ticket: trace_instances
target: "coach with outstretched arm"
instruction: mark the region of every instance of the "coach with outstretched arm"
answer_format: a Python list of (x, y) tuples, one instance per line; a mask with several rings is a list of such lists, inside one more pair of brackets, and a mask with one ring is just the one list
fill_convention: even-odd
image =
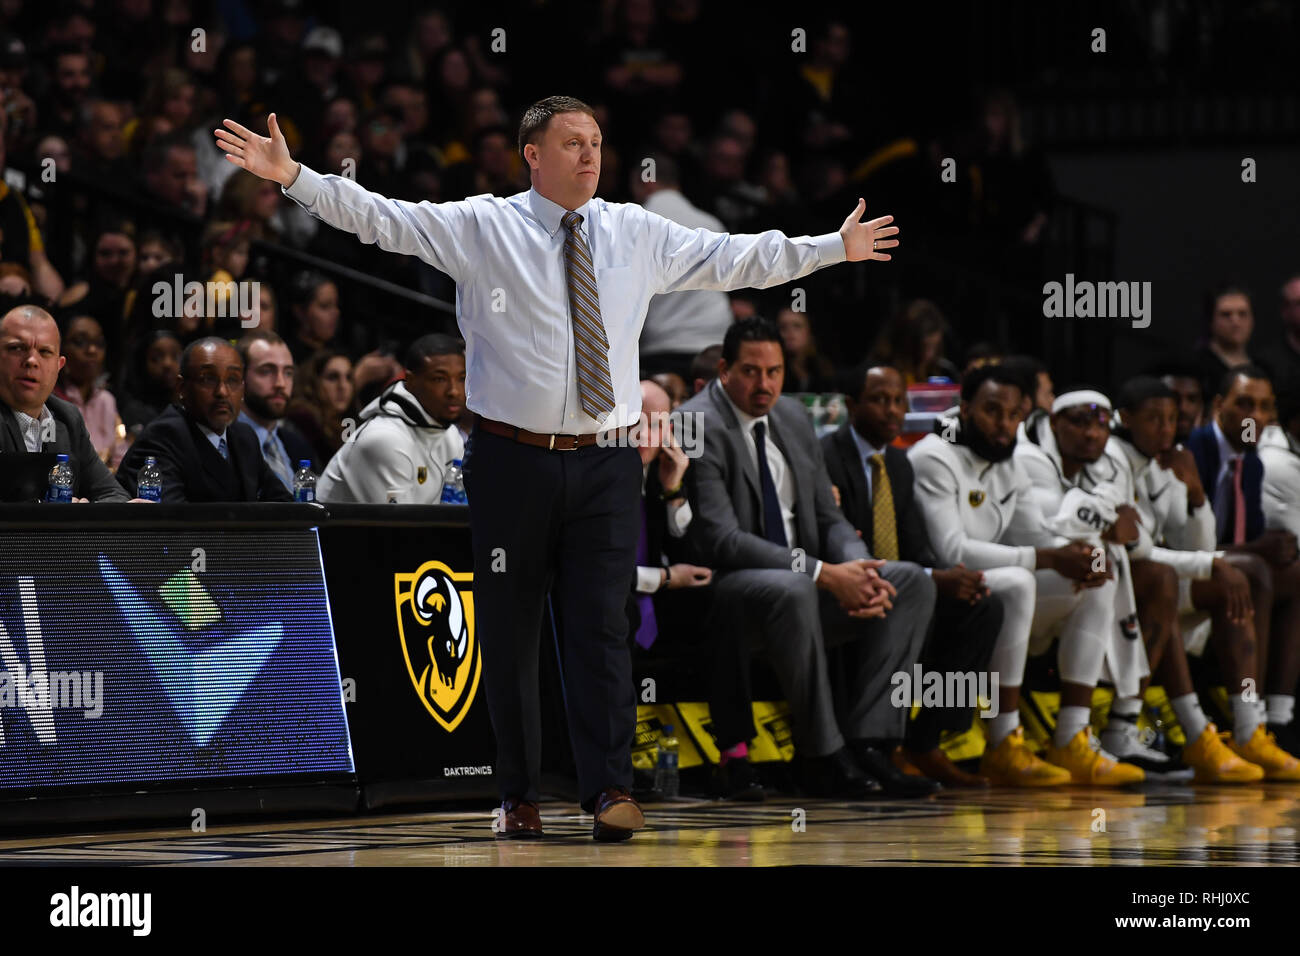
[(863, 199), (836, 233), (792, 239), (774, 230), (756, 235), (731, 235), (683, 227), (634, 205), (594, 199), (601, 165), (601, 132), (590, 107), (571, 97), (551, 96), (529, 107), (520, 124), (518, 147), (530, 170), (532, 189), (504, 199), (486, 195), (438, 204), (387, 199), (344, 177), (321, 174), (292, 160), (273, 113), (267, 139), (227, 119), (215, 135), (232, 163), (284, 186), (284, 193), (317, 217), (389, 252), (419, 256), (457, 281), (456, 317), (467, 346), (466, 404), (478, 417), (464, 457), (475, 569), (474, 589), (490, 714), (498, 745), (496, 773), (506, 836), (541, 836), (537, 805), (540, 768), (539, 635), (545, 597), (550, 589), (562, 617), (565, 696), (583, 809), (595, 816), (594, 838), (622, 840), (644, 825), (643, 814), (629, 792), (636, 707), (624, 607), (635, 567), (641, 470), (639, 454), (625, 442), (596, 441), (639, 420), (638, 340), (651, 296), (692, 289), (728, 290), (778, 285), (840, 261), (887, 260), (898, 229), (885, 217), (862, 223)]

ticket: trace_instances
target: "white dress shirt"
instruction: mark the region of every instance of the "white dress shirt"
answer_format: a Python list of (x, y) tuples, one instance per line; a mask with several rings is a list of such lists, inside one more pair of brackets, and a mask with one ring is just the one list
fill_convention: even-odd
[[(725, 293), (712, 290), (693, 290), (652, 297), (649, 303), (640, 341), (640, 351), (643, 356), (661, 353), (687, 353), (696, 354), (709, 346), (721, 341), (733, 319), (730, 303)], [(661, 189), (649, 196), (644, 203), (645, 209), (690, 229), (704, 228), (719, 233), (726, 231), (721, 220), (694, 206), (677, 189)]]
[[(772, 437), (772, 429), (767, 415), (752, 417), (737, 406), (716, 378), (712, 384), (726, 397), (740, 422), (750, 456), (761, 479), (756, 442), (753, 431), (754, 425), (760, 422), (765, 423), (765, 448), (768, 466), (778, 497), (786, 539), (790, 547), (816, 547), (816, 542), (806, 543), (797, 541), (794, 511), (795, 491), (793, 474), (780, 449)], [(812, 574), (815, 582), (819, 577), (823, 561), (819, 558)]]
[(532, 189), (507, 198), (484, 195), (442, 204), (387, 199), (344, 177), (319, 174), (304, 165), (284, 194), (325, 222), (393, 253), (416, 255), (457, 282), (456, 315), (466, 346), (466, 406), (477, 414), (541, 433), (585, 434), (637, 422), (640, 411), (638, 339), (653, 295), (693, 289), (727, 290), (776, 286), (847, 258), (839, 233), (792, 239), (775, 230), (753, 235), (732, 235), (682, 226), (633, 204), (610, 203), (595, 197), (577, 210), (595, 269), (601, 315), (609, 342), (609, 366), (616, 408), (603, 422), (589, 416), (579, 407), (564, 255), (563, 208)]
[(54, 417), (47, 406), (43, 404), (40, 417), (36, 418), (14, 408), (14, 413), (27, 450), (33, 453), (40, 453), (43, 446), (42, 433), (47, 432), (52, 443), (55, 433)]
[[(206, 425), (200, 422), (196, 422), (197, 426), (208, 439), (212, 445), (214, 449), (220, 453), (220, 442), (226, 438), (226, 432), (224, 429), (221, 433), (217, 433)], [(227, 441), (227, 458), (229, 453), (229, 444)]]

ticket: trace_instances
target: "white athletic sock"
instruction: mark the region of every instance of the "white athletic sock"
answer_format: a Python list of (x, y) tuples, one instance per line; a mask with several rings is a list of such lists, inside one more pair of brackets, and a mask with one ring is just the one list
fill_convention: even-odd
[(1268, 724), (1283, 725), (1291, 723), (1294, 715), (1295, 698), (1291, 695), (1277, 694), (1268, 694), (1266, 698), (1266, 717)]
[(988, 720), (987, 727), (990, 747), (994, 749), (1008, 736), (1013, 733), (1020, 724), (1019, 709), (1015, 708), (1007, 712), (1001, 712)]
[(1089, 707), (1081, 706), (1065, 706), (1060, 709), (1057, 720), (1057, 725), (1054, 737), (1054, 743), (1057, 748), (1065, 748), (1075, 736), (1088, 725), (1091, 711)]
[(1246, 701), (1239, 695), (1232, 697), (1232, 705), (1234, 725), (1233, 736), (1238, 744), (1244, 744), (1248, 742), (1263, 719), (1260, 705), (1258, 701)]
[(1190, 693), (1171, 700), (1171, 703), (1189, 745), (1200, 737), (1208, 723), (1195, 693)]
[(1117, 696), (1113, 701), (1109, 713), (1111, 719), (1118, 718), (1135, 724), (1141, 712), (1142, 704), (1141, 698), (1122, 698)]

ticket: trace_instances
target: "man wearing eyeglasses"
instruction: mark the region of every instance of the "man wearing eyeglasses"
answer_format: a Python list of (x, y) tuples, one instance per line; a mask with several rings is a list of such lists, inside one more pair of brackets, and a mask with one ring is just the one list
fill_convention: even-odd
[(147, 457), (155, 457), (162, 476), (162, 503), (199, 502), (288, 501), (293, 497), (263, 459), (254, 429), (238, 421), (244, 390), (244, 364), (239, 352), (223, 338), (207, 337), (190, 344), (182, 354), (179, 404), (171, 406), (146, 427), (119, 467), (116, 478), (130, 493), (135, 490), (138, 473)]

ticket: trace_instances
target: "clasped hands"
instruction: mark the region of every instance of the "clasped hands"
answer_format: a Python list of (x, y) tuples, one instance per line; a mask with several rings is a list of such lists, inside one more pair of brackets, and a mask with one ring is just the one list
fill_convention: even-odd
[(840, 607), (852, 618), (868, 618), (883, 617), (893, 606), (893, 600), (897, 592), (892, 584), (880, 576), (877, 570), (886, 563), (878, 559), (857, 559), (851, 561), (835, 564), (824, 562), (817, 580), (818, 587), (828, 591), (839, 601)]

